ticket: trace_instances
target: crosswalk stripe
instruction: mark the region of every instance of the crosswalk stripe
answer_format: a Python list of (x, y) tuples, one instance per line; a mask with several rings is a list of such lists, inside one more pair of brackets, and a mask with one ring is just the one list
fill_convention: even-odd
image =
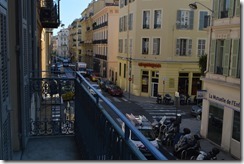
[(113, 96), (113, 100), (116, 102), (121, 102), (118, 98), (114, 97)]
[(123, 100), (127, 102), (128, 100), (124, 98), (120, 98)]

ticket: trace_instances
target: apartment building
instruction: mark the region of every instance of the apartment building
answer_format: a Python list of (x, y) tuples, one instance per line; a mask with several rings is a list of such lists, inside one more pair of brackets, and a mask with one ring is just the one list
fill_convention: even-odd
[[(110, 50), (107, 49), (107, 43), (104, 42), (106, 37), (109, 37), (108, 33), (115, 34), (115, 32), (111, 33), (112, 32), (105, 32), (108, 31), (114, 31), (109, 29), (112, 28), (116, 30), (115, 28), (117, 27), (116, 22), (117, 21), (114, 17), (116, 14), (114, 10), (115, 6), (118, 4), (118, 0), (98, 0), (96, 1), (92, 1), (88, 6), (81, 14), (82, 18), (81, 21), (82, 29), (81, 48), (82, 56), (84, 59), (83, 61), (87, 63), (89, 68), (93, 68), (94, 69), (98, 72), (100, 72), (101, 76), (106, 77), (107, 77), (108, 67), (106, 56), (108, 52), (114, 52), (115, 47)], [(114, 21), (110, 28), (108, 28), (108, 24), (104, 23), (106, 18), (107, 22), (108, 20), (109, 19), (113, 21)], [(109, 7), (111, 7), (111, 14), (108, 10)], [(112, 68), (110, 73), (115, 72), (113, 67), (113, 71)], [(104, 27), (100, 27), (102, 22)], [(115, 40), (113, 37), (117, 37), (115, 36), (109, 38)], [(105, 13), (110, 13), (109, 16)], [(109, 58), (109, 59), (114, 60), (113, 58)], [(93, 39), (97, 39), (94, 42)], [(101, 43), (101, 40), (103, 40), (103, 43)]]
[(232, 154), (232, 155), (241, 160), (241, 131), (240, 127), (241, 121), (241, 101), (240, 97), (241, 90), (240, 86), (241, 80), (241, 49), (240, 42), (241, 44), (240, 17), (240, 0), (234, 0), (227, 1), (221, 0), (213, 0), (212, 8), (213, 12), (211, 24), (208, 29), (208, 33), (211, 46), (208, 53), (208, 62), (206, 74), (201, 80), (203, 81), (203, 88), (205, 91), (203, 102), (203, 106), (201, 130), (201, 135), (202, 135)]
[(81, 19), (75, 19), (69, 27), (68, 30), (69, 28), (69, 51), (73, 62), (80, 61), (81, 61), (82, 56), (81, 49), (81, 30), (82, 32), (81, 23)]
[(93, 24), (93, 45), (94, 63), (93, 68), (94, 66), (94, 71), (99, 72), (103, 77), (107, 77), (110, 81), (116, 82), (117, 78), (117, 64), (118, 66), (117, 60), (118, 42), (118, 38), (119, 20), (118, 22), (119, 10), (118, 3), (105, 3), (105, 5), (102, 9), (92, 16)]
[[(29, 138), (29, 131), (31, 115), (33, 107), (33, 103), (35, 96), (32, 91), (31, 78), (39, 78), (43, 76), (40, 70), (46, 70), (48, 64), (47, 53), (50, 51), (48, 42), (50, 38), (49, 28), (57, 28), (59, 25), (59, 12), (56, 11), (59, 9), (59, 3), (52, 1), (54, 3), (44, 3), (47, 1), (38, 1), (0, 0), (0, 50), (1, 54), (0, 61), (0, 118), (1, 121), (0, 126), (0, 159), (5, 160), (10, 160), (14, 159), (14, 152), (20, 152), (24, 150)], [(50, 12), (55, 14), (50, 16)], [(53, 4), (55, 4), (55, 8), (53, 8)]]
[[(206, 30), (204, 30), (204, 16), (211, 14), (212, 13), (205, 8), (200, 6), (197, 12), (189, 8), (190, 0), (183, 0), (179, 1), (175, 0), (154, 0), (153, 3), (149, 1), (120, 0), (119, 27), (118, 72), (118, 83), (123, 89), (128, 91), (133, 94), (142, 96), (155, 97), (159, 94), (163, 94), (168, 93), (174, 96), (177, 90), (180, 94), (191, 95), (196, 95), (197, 90), (201, 89), (200, 71), (198, 63), (200, 56), (205, 54), (205, 50), (208, 46), (207, 41), (208, 36)], [(202, 3), (207, 6), (210, 6), (212, 0), (203, 0)]]
[(65, 58), (69, 57), (69, 30), (68, 28), (65, 28), (61, 29), (58, 33), (58, 55), (59, 57), (63, 57)]

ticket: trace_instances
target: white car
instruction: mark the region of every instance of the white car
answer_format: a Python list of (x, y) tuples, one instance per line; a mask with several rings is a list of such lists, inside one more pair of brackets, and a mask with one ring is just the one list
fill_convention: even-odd
[(88, 87), (89, 90), (92, 95), (95, 95), (96, 94), (94, 90), (92, 89), (95, 88), (93, 89), (95, 89), (101, 93), (102, 93), (102, 91), (98, 84), (91, 84), (91, 85), (93, 88), (90, 88), (92, 87)]

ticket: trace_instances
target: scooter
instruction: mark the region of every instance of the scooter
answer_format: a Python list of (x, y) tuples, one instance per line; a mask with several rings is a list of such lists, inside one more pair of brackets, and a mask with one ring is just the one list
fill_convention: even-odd
[(203, 151), (199, 151), (199, 153), (197, 157), (191, 157), (191, 159), (195, 159), (194, 158), (197, 160), (217, 160), (217, 154), (219, 154), (220, 150), (217, 148), (212, 148), (212, 150), (211, 151), (207, 153)]
[(165, 94), (165, 97), (164, 95), (163, 100), (164, 104), (168, 104), (166, 105), (173, 104), (174, 103), (171, 96), (169, 94)]
[(156, 102), (159, 104), (163, 103), (162, 102), (162, 97), (159, 93), (157, 96), (157, 98)]

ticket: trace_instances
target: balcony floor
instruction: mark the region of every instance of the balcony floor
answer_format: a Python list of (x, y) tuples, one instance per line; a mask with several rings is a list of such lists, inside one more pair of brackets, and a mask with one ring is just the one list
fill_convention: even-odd
[(29, 141), (26, 148), (23, 153), (22, 156), (21, 160), (44, 160), (48, 161), (53, 160), (81, 160), (80, 157), (81, 159), (79, 152), (74, 136), (59, 136), (57, 137), (45, 137), (33, 138), (29, 139)]

